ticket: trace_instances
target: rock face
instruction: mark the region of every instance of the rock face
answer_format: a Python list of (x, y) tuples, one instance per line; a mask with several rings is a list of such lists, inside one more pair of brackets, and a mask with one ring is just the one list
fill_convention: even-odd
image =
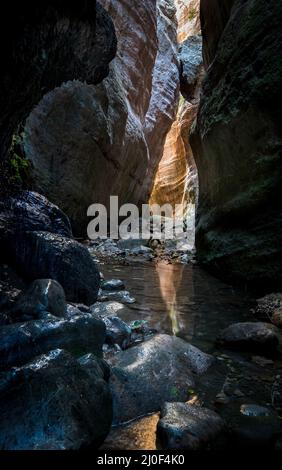
[[(94, 0), (86, 0), (79, 4), (71, 5), (65, 0), (44, 0), (40, 5), (34, 1), (27, 5), (19, 5), (15, 6), (14, 2), (10, 2), (1, 18), (1, 52), (3, 71), (1, 78), (0, 161), (7, 156), (13, 133), (35, 105), (45, 93), (64, 81), (76, 78), (98, 84), (108, 73), (108, 65), (115, 55), (116, 49), (116, 40), (114, 28), (110, 18), (99, 4)], [(4, 169), (1, 173), (1, 191), (7, 189), (3, 182), (4, 174)]]
[(206, 63), (209, 67), (204, 85), (197, 125), (192, 141), (192, 145), (199, 173), (200, 194), (197, 221), (197, 243), (198, 254), (203, 263), (242, 281), (261, 283), (264, 288), (268, 285), (281, 284), (282, 270), (281, 253), (281, 207), (279, 194), (281, 186), (281, 159), (278, 154), (281, 149), (281, 136), (279, 118), (281, 111), (281, 62), (278, 57), (282, 42), (281, 29), (282, 7), (281, 2), (257, 0), (216, 1), (202, 0), (201, 12), (204, 35), (204, 55)]
[(43, 279), (50, 278), (60, 283), (64, 289), (68, 301), (92, 305), (97, 299), (100, 283), (100, 274), (87, 249), (76, 241), (72, 239), (48, 232), (24, 232), (11, 238), (8, 245), (11, 264), (27, 279), (31, 281), (39, 278)]
[(96, 367), (85, 366), (83, 361), (80, 363), (67, 352), (60, 350), (53, 350), (47, 354), (36, 358), (32, 362), (9, 373), (1, 375), (0, 399), (0, 446), (2, 450), (74, 450), (89, 446), (99, 446), (107, 435), (111, 427), (112, 413), (112, 401), (108, 386), (104, 379), (104, 374), (93, 356), (91, 363), (95, 363)]
[(200, 12), (200, 0), (175, 0), (175, 4), (177, 12), (178, 30), (178, 42), (183, 43), (188, 37), (193, 35), (201, 30), (200, 19), (199, 10)]
[(159, 162), (166, 134), (174, 118), (179, 86), (175, 12), (172, 0), (149, 0), (145, 2), (135, 2), (133, 9), (131, 0), (101, 0), (102, 4), (112, 17), (118, 37), (118, 53), (110, 68), (110, 75), (99, 85), (94, 87), (78, 82), (68, 82), (45, 96), (28, 118), (26, 127), (25, 150), (27, 156), (33, 165), (34, 187), (40, 192), (47, 195), (50, 200), (60, 205), (70, 218), (75, 234), (85, 236), (88, 222), (87, 209), (92, 203), (99, 202), (109, 207), (109, 195), (118, 195), (120, 203), (138, 203), (146, 200), (152, 178), (152, 170)]
[(218, 414), (211, 410), (197, 406), (193, 406), (185, 403), (166, 403), (162, 409), (161, 418), (158, 424), (158, 434), (165, 449), (199, 450), (206, 447), (217, 437), (224, 427), (224, 423), (222, 419)]
[(0, 370), (6, 370), (12, 367), (21, 365), (40, 354), (49, 352), (53, 349), (62, 348), (76, 355), (80, 354), (93, 353), (98, 357), (102, 357), (102, 346), (105, 340), (106, 334), (106, 329), (104, 323), (92, 314), (83, 314), (79, 312), (70, 318), (58, 318), (50, 316), (49, 318), (42, 320), (37, 320), (14, 324), (1, 327), (0, 332)]
[(189, 395), (189, 389), (194, 387), (196, 376), (205, 372), (213, 362), (213, 358), (177, 337), (160, 334), (145, 342), (120, 353), (110, 359), (112, 367), (112, 374), (110, 380), (110, 384), (113, 396), (114, 410), (114, 422), (119, 423), (128, 421), (139, 416), (158, 411), (166, 401), (172, 401), (186, 400)]
[(200, 18), (199, 1), (192, 1), (184, 2), (180, 0), (176, 2), (178, 22), (179, 58), (180, 66), (180, 90), (182, 95), (179, 101), (176, 119), (167, 135), (162, 158), (157, 169), (150, 200), (150, 204), (183, 204), (184, 210), (189, 209), (190, 204), (195, 205), (198, 197), (198, 190), (197, 171), (189, 139), (190, 130), (198, 110), (201, 83), (203, 78), (202, 51), (202, 42), (200, 34)]

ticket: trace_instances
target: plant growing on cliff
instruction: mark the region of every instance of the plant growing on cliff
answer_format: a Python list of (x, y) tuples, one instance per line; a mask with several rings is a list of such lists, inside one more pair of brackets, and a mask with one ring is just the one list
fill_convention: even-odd
[(196, 9), (194, 8), (193, 8), (189, 11), (188, 16), (189, 21), (191, 21), (196, 18), (196, 17), (198, 13)]
[(11, 146), (9, 152), (9, 157), (7, 161), (7, 177), (9, 185), (13, 188), (18, 189), (22, 189), (27, 186), (30, 179), (30, 165), (25, 157), (23, 148), (23, 144), (24, 132), (13, 134)]

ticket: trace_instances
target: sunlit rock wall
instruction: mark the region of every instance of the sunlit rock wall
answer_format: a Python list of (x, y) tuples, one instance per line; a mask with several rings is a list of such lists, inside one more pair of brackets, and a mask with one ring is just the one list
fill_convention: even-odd
[(195, 204), (198, 194), (197, 172), (191, 147), (189, 141), (190, 130), (197, 113), (199, 103), (200, 89), (203, 76), (202, 53), (202, 42), (200, 34), (200, 20), (199, 1), (176, 0), (175, 3), (177, 7), (179, 51), (181, 96), (179, 101), (176, 118), (166, 138), (163, 154), (157, 170), (149, 203), (162, 205), (167, 203), (174, 204), (183, 204), (185, 209), (189, 204)]
[(118, 195), (121, 203), (137, 203), (146, 201), (150, 179), (150, 168), (156, 166), (161, 157), (165, 136), (174, 118), (179, 86), (176, 40), (176, 26), (175, 13), (172, 0), (149, 0), (142, 2), (127, 0), (101, 0), (103, 7), (108, 11), (114, 23), (118, 40), (118, 53), (110, 67), (110, 74), (99, 86), (92, 86), (78, 82), (70, 82), (46, 95), (29, 117), (26, 127), (25, 151), (33, 166), (34, 189), (42, 193), (59, 206), (69, 215), (76, 235), (85, 236), (88, 219), (86, 215), (90, 204), (98, 202), (108, 206), (110, 195)]

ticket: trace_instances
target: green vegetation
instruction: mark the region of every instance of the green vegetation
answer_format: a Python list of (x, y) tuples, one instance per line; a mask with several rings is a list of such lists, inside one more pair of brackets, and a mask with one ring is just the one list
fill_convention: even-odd
[(189, 21), (191, 21), (196, 18), (197, 14), (197, 10), (194, 8), (193, 8), (189, 11), (188, 16)]
[(7, 162), (7, 170), (9, 183), (10, 185), (22, 188), (26, 185), (29, 179), (30, 163), (26, 160), (23, 149), (23, 143), (24, 133), (23, 133), (13, 135), (12, 141), (9, 153), (9, 158)]

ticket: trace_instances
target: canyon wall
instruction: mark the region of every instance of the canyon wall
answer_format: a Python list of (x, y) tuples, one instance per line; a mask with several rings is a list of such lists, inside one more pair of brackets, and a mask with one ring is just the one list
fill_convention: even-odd
[(201, 12), (204, 36), (204, 51), (205, 63), (209, 66), (204, 84), (196, 128), (191, 141), (199, 173), (200, 194), (197, 221), (197, 247), (200, 260), (208, 266), (216, 267), (218, 271), (227, 276), (273, 288), (281, 283), (282, 250), (281, 177), (281, 97), (281, 37), (282, 3), (275, 0), (238, 0), (223, 2), (219, 0), (201, 0)]
[(65, 0), (52, 1), (45, 0), (40, 3), (33, 1), (15, 6), (15, 2), (9, 2), (1, 16), (0, 40), (0, 46), (2, 66), (0, 106), (1, 110), (0, 121), (0, 189), (5, 195), (10, 184), (6, 179), (7, 165), (3, 164), (9, 152), (13, 133), (17, 130), (17, 126), (25, 119), (32, 108), (47, 91), (59, 85), (64, 81), (76, 78), (93, 83), (99, 83), (108, 73), (108, 65), (115, 55), (116, 49), (116, 38), (112, 21), (103, 8), (93, 0), (85, 0), (75, 5), (71, 5)]
[(118, 195), (121, 203), (138, 203), (146, 201), (150, 179), (150, 169), (156, 166), (161, 157), (165, 136), (174, 118), (179, 86), (175, 12), (172, 0), (148, 0), (144, 2), (134, 2), (134, 9), (131, 0), (101, 0), (102, 4), (112, 17), (115, 26), (118, 42), (117, 56), (111, 64), (109, 76), (99, 86), (91, 86), (77, 81), (69, 82), (47, 94), (36, 107), (28, 118), (25, 131), (25, 152), (32, 165), (33, 187), (63, 209), (71, 219), (75, 235), (86, 236), (87, 212), (88, 205), (98, 202), (109, 206), (109, 195)]
[(198, 194), (197, 171), (189, 139), (190, 129), (196, 117), (199, 103), (201, 84), (204, 72), (202, 62), (202, 42), (200, 32), (200, 0), (176, 0), (178, 27), (179, 54), (180, 70), (180, 89), (182, 95), (179, 100), (176, 118), (166, 138), (163, 154), (157, 170), (149, 204), (183, 204), (185, 209), (189, 204), (195, 204)]

